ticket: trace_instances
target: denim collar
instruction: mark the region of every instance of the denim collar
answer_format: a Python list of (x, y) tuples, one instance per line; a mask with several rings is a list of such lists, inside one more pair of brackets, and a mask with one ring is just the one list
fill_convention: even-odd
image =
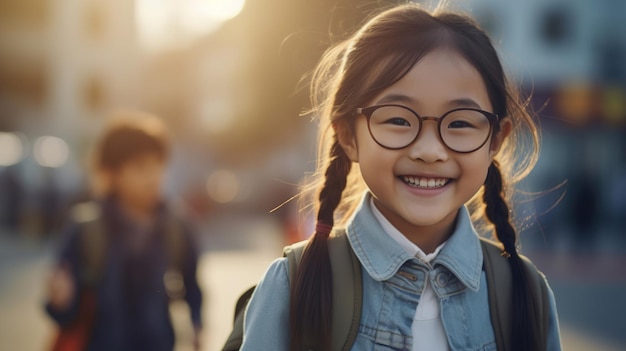
[[(381, 281), (387, 280), (394, 276), (403, 264), (414, 258), (386, 233), (374, 216), (370, 203), (371, 194), (367, 193), (347, 226), (347, 234), (352, 247), (363, 267), (374, 280)], [(432, 267), (440, 265), (446, 268), (460, 280), (465, 286), (474, 291), (478, 291), (482, 269), (483, 257), (479, 239), (477, 234), (473, 227), (468, 210), (463, 206), (459, 211), (455, 230), (441, 251), (431, 263)]]

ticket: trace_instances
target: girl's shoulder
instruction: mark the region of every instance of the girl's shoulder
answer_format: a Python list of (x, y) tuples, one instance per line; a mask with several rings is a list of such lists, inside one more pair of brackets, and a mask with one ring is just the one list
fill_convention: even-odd
[(273, 286), (283, 286), (289, 287), (289, 268), (288, 261), (287, 257), (280, 257), (271, 262), (260, 281), (258, 283), (257, 290), (264, 288), (264, 285)]

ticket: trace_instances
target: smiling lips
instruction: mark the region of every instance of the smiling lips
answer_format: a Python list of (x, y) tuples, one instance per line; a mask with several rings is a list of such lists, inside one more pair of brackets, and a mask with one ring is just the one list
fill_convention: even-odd
[(436, 189), (444, 187), (450, 180), (449, 178), (434, 178), (411, 176), (400, 176), (400, 178), (403, 182), (412, 187), (424, 189)]

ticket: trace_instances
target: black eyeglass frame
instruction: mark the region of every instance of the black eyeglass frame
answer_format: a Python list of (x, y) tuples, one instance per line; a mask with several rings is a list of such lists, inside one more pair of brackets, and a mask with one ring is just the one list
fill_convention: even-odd
[[(367, 118), (368, 130), (373, 140), (380, 146), (386, 149), (393, 150), (398, 150), (403, 149), (414, 143), (417, 139), (422, 131), (423, 121), (430, 120), (437, 121), (438, 124), (437, 129), (442, 144), (452, 151), (459, 153), (471, 153), (478, 150), (484, 146), (494, 132), (494, 126), (496, 126), (500, 118), (498, 115), (484, 110), (473, 108), (458, 108), (448, 111), (439, 117), (431, 116), (421, 116), (416, 112), (407, 106), (395, 104), (384, 104), (380, 105), (375, 105), (363, 108), (356, 108), (356, 114), (358, 115), (362, 114)], [(488, 119), (490, 126), (490, 131), (483, 142), (477, 147), (468, 151), (458, 151), (450, 147), (444, 140), (441, 133), (441, 122), (446, 116), (454, 112), (463, 110), (466, 110), (478, 112), (484, 115)], [(419, 121), (419, 127), (418, 132), (414, 138), (407, 144), (401, 147), (389, 147), (382, 144), (374, 137), (371, 128), (371, 115), (377, 110), (384, 107), (397, 107), (405, 109), (411, 112)]]

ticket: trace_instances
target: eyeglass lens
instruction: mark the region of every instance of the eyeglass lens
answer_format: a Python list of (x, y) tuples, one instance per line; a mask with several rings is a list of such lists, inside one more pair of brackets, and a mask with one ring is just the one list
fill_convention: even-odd
[[(478, 111), (469, 109), (458, 109), (450, 112), (441, 117), (439, 124), (439, 133), (444, 144), (454, 151), (463, 152), (473, 151), (483, 145), (489, 136), (491, 129), (490, 120), (486, 115)], [(370, 132), (375, 141), (385, 147), (396, 149), (405, 147), (416, 140), (421, 128), (419, 118), (412, 110), (399, 106), (383, 106), (374, 110), (369, 117), (369, 126)]]

